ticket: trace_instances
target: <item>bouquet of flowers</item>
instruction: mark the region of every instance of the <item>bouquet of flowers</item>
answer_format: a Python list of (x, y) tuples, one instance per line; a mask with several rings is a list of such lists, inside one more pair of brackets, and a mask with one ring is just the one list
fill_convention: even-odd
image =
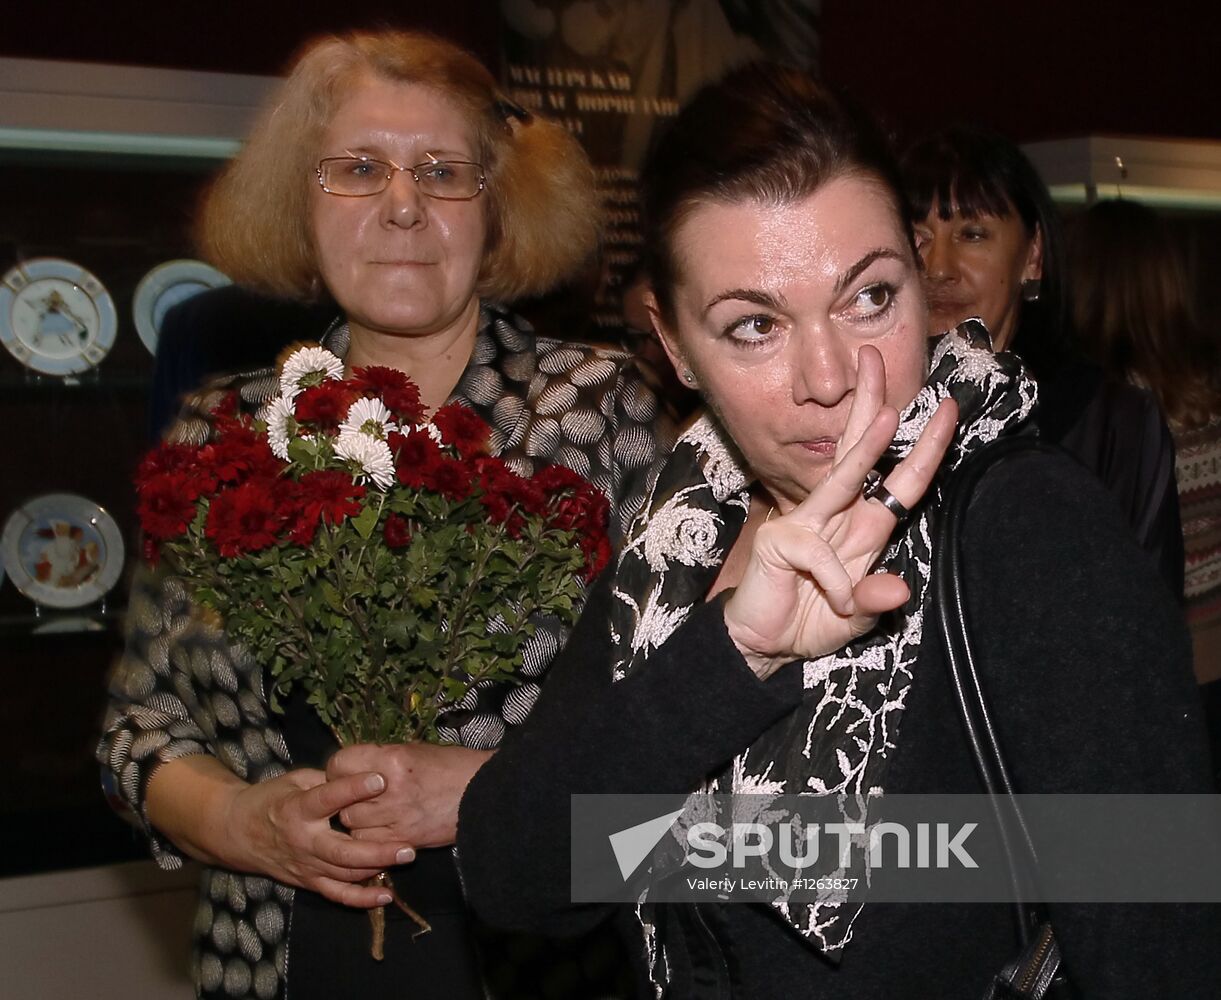
[(290, 687), (298, 684), (340, 744), (454, 739), (446, 719), (475, 685), (513, 682), (535, 614), (573, 621), (583, 586), (608, 560), (607, 499), (581, 477), (558, 465), (524, 479), (488, 453), (489, 429), (472, 411), (456, 404), (441, 407), (426, 424), (417, 388), (401, 371), (377, 367), (359, 368), (344, 379), (342, 360), (319, 346), (306, 346), (289, 353), (280, 368), (279, 393), (256, 419), (240, 414), (234, 395), (214, 410), (214, 435), (201, 446), (164, 442), (145, 457), (137, 473), (138, 511), (147, 559), (182, 577), (197, 605), (218, 615), (231, 638), (240, 642), (271, 672), (273, 710)]

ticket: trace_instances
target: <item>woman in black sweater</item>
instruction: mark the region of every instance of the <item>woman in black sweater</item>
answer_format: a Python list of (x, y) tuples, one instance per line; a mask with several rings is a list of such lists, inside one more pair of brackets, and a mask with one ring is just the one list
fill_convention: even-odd
[(1035, 418), (1041, 437), (1062, 447), (1101, 480), (1125, 516), (1138, 543), (1156, 563), (1173, 594), (1182, 598), (1184, 578), (1184, 557), (1175, 474), (1175, 448), (1158, 400), (1148, 391), (1107, 375), (1083, 353), (1067, 310), (1066, 267), (1059, 216), (1046, 186), (1022, 151), (1005, 137), (976, 127), (952, 126), (916, 142), (904, 154), (902, 169), (930, 312), (930, 332), (940, 333), (971, 317), (979, 317), (991, 334), (993, 349), (1016, 352), (1039, 385), (1040, 405)]
[[(408, 799), (430, 800), (434, 750), (413, 757), (338, 754), (333, 772), (376, 767), (388, 777), (388, 803), (354, 805), (346, 819), (370, 836), (455, 836), (465, 893), (490, 922), (566, 936), (613, 918), (637, 956), (641, 995), (688, 997), (977, 998), (1017, 948), (1009, 906), (826, 901), (797, 905), (657, 904), (635, 907), (572, 901), (571, 794), (649, 792), (977, 793), (980, 789), (952, 701), (933, 614), (929, 550), (944, 474), (999, 435), (1023, 432), (1035, 407), (1035, 388), (1016, 358), (972, 343), (983, 332), (969, 325), (930, 343), (920, 274), (886, 147), (870, 126), (800, 74), (749, 66), (700, 93), (659, 148), (646, 179), (656, 325), (682, 380), (700, 389), (709, 409), (679, 441), (615, 565), (598, 584), (531, 717), (468, 782), (453, 831), (415, 823)], [(979, 657), (1017, 786), (1025, 792), (1187, 792), (1208, 790), (1198, 703), (1193, 697), (1186, 639), (1173, 602), (1093, 480), (1070, 460), (1041, 454), (1016, 460), (985, 479), (966, 520), (966, 579)], [(1221, 981), (1216, 908), (1055, 905), (1050, 914), (1071, 976), (1087, 997), (1216, 996)], [(877, 464), (883, 489), (863, 489)]]

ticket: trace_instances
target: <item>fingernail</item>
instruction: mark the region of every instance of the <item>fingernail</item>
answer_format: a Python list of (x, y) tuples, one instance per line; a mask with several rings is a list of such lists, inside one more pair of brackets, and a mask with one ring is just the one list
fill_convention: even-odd
[(379, 792), (385, 789), (385, 778), (380, 774), (376, 773), (370, 775), (366, 780), (365, 784), (368, 791), (373, 792)]
[(396, 862), (399, 864), (406, 864), (414, 861), (416, 856), (415, 851), (411, 848), (401, 848), (396, 854)]
[(392, 901), (392, 896), (389, 894), (380, 894), (377, 898), (378, 905), (384, 906), (390, 904)]

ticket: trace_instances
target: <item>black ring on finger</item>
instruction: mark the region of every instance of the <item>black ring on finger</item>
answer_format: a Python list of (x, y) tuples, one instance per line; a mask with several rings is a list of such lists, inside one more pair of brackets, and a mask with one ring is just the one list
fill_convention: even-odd
[(911, 511), (884, 486), (881, 473), (875, 470), (871, 470), (866, 474), (862, 487), (862, 495), (867, 499), (876, 500), (895, 516), (897, 520), (902, 521), (910, 517)]

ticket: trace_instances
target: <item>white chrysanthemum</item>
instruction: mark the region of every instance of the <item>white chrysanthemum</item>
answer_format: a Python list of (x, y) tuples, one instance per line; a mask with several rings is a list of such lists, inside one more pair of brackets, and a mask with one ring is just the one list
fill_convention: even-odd
[(335, 444), (335, 455), (339, 458), (359, 464), (363, 473), (369, 477), (378, 488), (387, 489), (395, 482), (395, 468), (393, 456), (387, 443), (369, 435), (357, 432), (343, 432), (338, 437)]
[(439, 445), (443, 443), (440, 430), (432, 422), (427, 422), (422, 424), (417, 424), (410, 428), (403, 427), (402, 431), (405, 434), (412, 430), (419, 432), (425, 432), (431, 437), (433, 441)]
[(343, 379), (343, 362), (339, 357), (322, 347), (303, 347), (294, 352), (285, 360), (280, 373), (280, 393), (291, 401), (304, 389), (320, 384), (324, 381)]
[(284, 461), (288, 461), (288, 446), (295, 431), (295, 417), (291, 401), (283, 396), (277, 396), (267, 406), (264, 416), (266, 422), (269, 447), (275, 456)]
[(356, 433), (363, 434), (383, 441), (389, 433), (398, 430), (398, 426), (392, 421), (390, 412), (380, 399), (362, 398), (355, 401), (351, 406), (344, 421), (340, 425), (340, 434)]

